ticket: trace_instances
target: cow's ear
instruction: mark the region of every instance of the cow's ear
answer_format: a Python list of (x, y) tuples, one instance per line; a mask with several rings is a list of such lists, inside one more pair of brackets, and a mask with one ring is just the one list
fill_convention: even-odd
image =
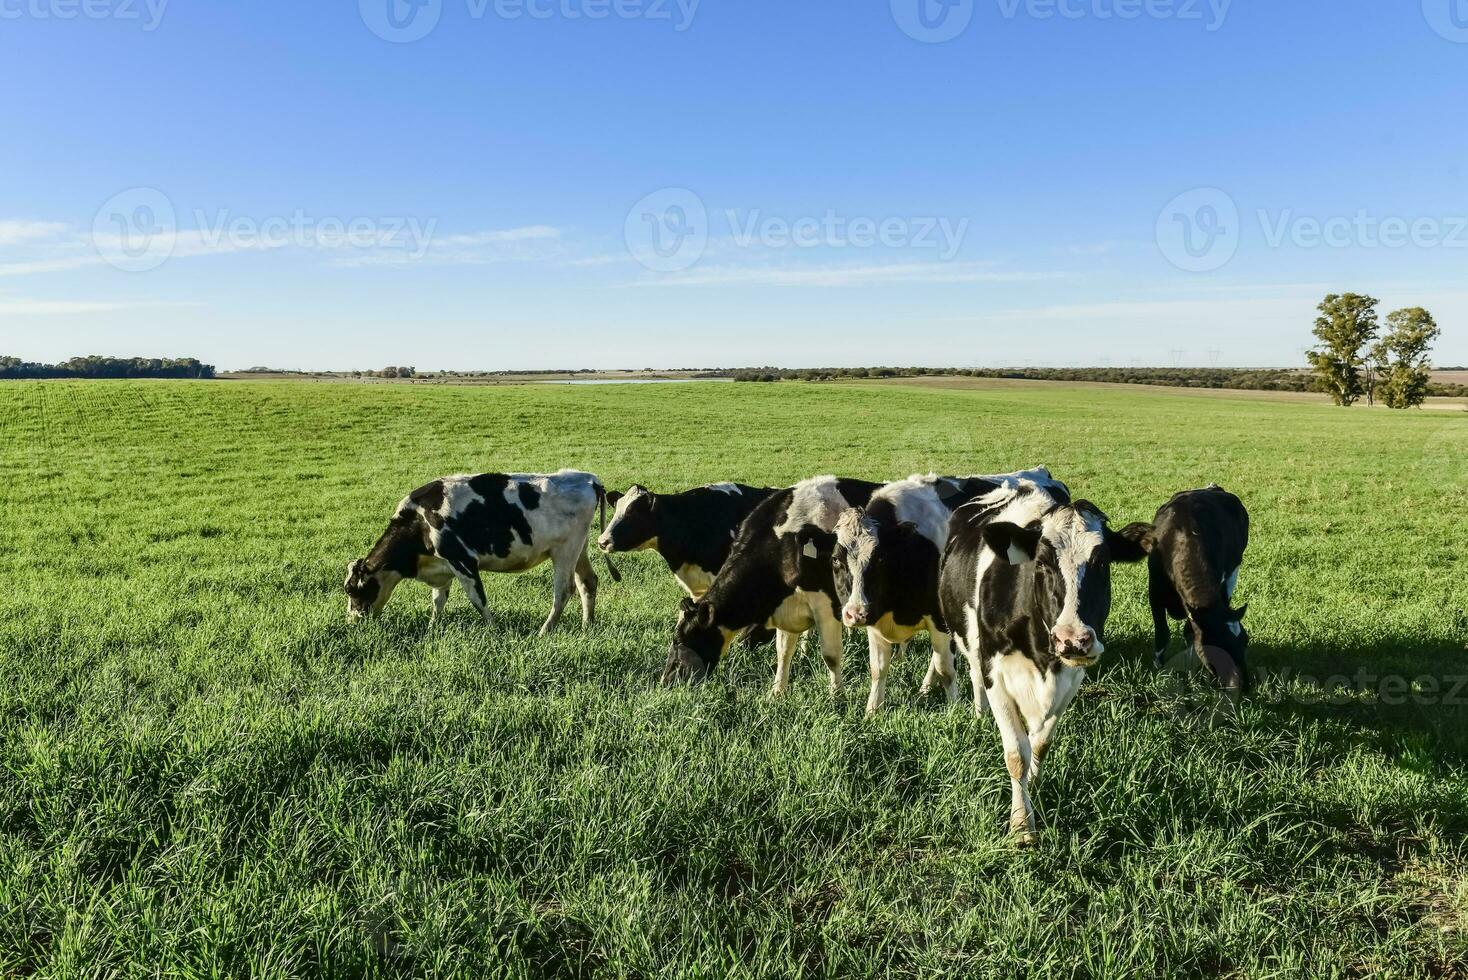
[(1014, 565), (1024, 564), (1034, 560), (1038, 551), (1041, 534), (1040, 530), (1021, 527), (1015, 524), (1006, 522), (1000, 522), (985, 525), (982, 534), (985, 544), (998, 555)]
[(703, 602), (698, 604), (695, 616), (695, 624), (701, 628), (709, 628), (713, 626), (715, 613), (714, 607), (708, 602)]
[(1241, 623), (1245, 617), (1248, 609), (1248, 605), (1247, 603), (1235, 610), (1234, 610), (1231, 618), (1235, 621)]
[(1126, 526), (1118, 532), (1107, 531), (1106, 538), (1113, 560), (1123, 562), (1139, 561), (1152, 551), (1155, 544), (1155, 527), (1152, 523), (1136, 522)]
[(918, 532), (918, 527), (916, 523), (912, 521), (903, 521), (898, 524), (896, 528), (899, 537), (908, 537)]
[(614, 507), (624, 496), (624, 494), (618, 491), (609, 491), (606, 495), (606, 502)]
[(693, 615), (696, 609), (696, 602), (691, 598), (685, 596), (680, 602), (679, 608), (680, 616), (687, 617)]

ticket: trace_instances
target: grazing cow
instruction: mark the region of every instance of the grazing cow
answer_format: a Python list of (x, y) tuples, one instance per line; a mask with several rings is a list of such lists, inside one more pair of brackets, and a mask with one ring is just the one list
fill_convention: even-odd
[(740, 525), (753, 509), (777, 491), (734, 483), (717, 483), (673, 494), (657, 494), (635, 484), (624, 494), (609, 492), (606, 499), (615, 509), (597, 544), (606, 554), (655, 549), (689, 596), (696, 599), (705, 593), (727, 558)]
[(1012, 784), (1011, 829), (1025, 844), (1034, 840), (1035, 822), (1028, 788), (1048, 748), (1056, 722), (1076, 694), (1088, 668), (1099, 662), (1111, 599), (1109, 564), (1113, 561), (1139, 561), (1146, 555), (1140, 543), (1108, 529), (1106, 517), (1089, 501), (1070, 502), (1066, 492), (1022, 480), (963, 506), (954, 514), (940, 572), (940, 611), (983, 686), (1001, 736)]
[[(1213, 484), (1208, 488), (1179, 493), (1158, 510), (1153, 524), (1132, 525), (1122, 531), (1138, 537), (1148, 551), (1149, 596), (1155, 631), (1155, 662), (1161, 667), (1172, 636), (1167, 616), (1187, 622), (1193, 650), (1218, 678), (1223, 689), (1239, 694), (1249, 687), (1245, 654), (1249, 636), (1242, 623), (1247, 607), (1231, 608), (1240, 568), (1248, 542), (1249, 520), (1247, 511), (1238, 497)], [(1226, 659), (1215, 655), (1215, 650), (1227, 654)]]
[(593, 621), (598, 580), (587, 558), (587, 536), (599, 503), (604, 507), (605, 491), (597, 478), (587, 473), (565, 470), (552, 475), (494, 474), (450, 476), (428, 483), (404, 499), (368, 557), (351, 562), (345, 583), (349, 619), (356, 620), (380, 611), (403, 579), (418, 579), (433, 589), (433, 620), (441, 614), (453, 582), (457, 581), (487, 625), (492, 625), (480, 571), (521, 573), (549, 559), (554, 563), (554, 596), (552, 609), (541, 630), (542, 636), (556, 627), (570, 594), (573, 580), (580, 594), (584, 624)]
[[(1067, 492), (1044, 468), (1010, 474), (973, 477), (916, 476), (882, 486), (865, 507), (853, 507), (842, 514), (836, 526), (837, 541), (832, 557), (836, 593), (842, 605), (842, 621), (849, 628), (867, 628), (872, 682), (866, 712), (870, 716), (879, 710), (885, 698), (886, 678), (895, 646), (904, 645), (920, 630), (929, 631), (934, 653), (921, 689), (924, 696), (940, 685), (952, 702), (958, 693), (948, 626), (942, 618), (938, 598), (939, 565), (953, 511), (977, 497), (1026, 480)], [(981, 686), (975, 685), (974, 708), (977, 715), (985, 710)]]
[(840, 515), (850, 507), (865, 505), (881, 484), (826, 476), (813, 478), (772, 494), (752, 512), (740, 527), (729, 557), (704, 595), (696, 601), (690, 598), (682, 602), (663, 677), (664, 684), (700, 681), (715, 667), (734, 638), (749, 627), (768, 625), (776, 630), (777, 669), (772, 693), (777, 696), (788, 690), (790, 665), (802, 634), (817, 627), (833, 693), (840, 689), (842, 677), (842, 630), (832, 574), (831, 555), (835, 545), (834, 529)]

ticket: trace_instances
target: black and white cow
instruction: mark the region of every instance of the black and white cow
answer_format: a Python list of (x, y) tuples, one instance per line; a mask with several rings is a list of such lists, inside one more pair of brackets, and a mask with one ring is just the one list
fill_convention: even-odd
[(663, 676), (664, 684), (701, 680), (715, 667), (736, 636), (750, 627), (768, 625), (776, 630), (777, 666), (772, 694), (779, 695), (788, 689), (790, 667), (801, 635), (816, 627), (834, 693), (842, 683), (842, 630), (832, 573), (831, 555), (835, 545), (834, 529), (841, 514), (853, 506), (864, 506), (881, 484), (826, 476), (813, 478), (769, 496), (742, 523), (729, 557), (702, 598), (683, 600)]
[(600, 549), (608, 554), (652, 549), (659, 554), (688, 595), (696, 600), (706, 592), (730, 553), (738, 528), (755, 507), (777, 491), (734, 483), (718, 483), (670, 494), (652, 492), (639, 485), (632, 486), (625, 495), (614, 491), (607, 495), (607, 502), (615, 506), (614, 514), (597, 541)]
[(1089, 501), (1074, 502), (1058, 489), (1023, 481), (972, 501), (955, 512), (941, 566), (940, 601), (943, 618), (953, 627), (955, 641), (979, 675), (1002, 739), (1012, 784), (1011, 829), (1024, 842), (1033, 841), (1035, 826), (1029, 787), (1049, 746), (1056, 722), (1079, 690), (1087, 668), (1099, 662), (1111, 599), (1110, 562), (1141, 560), (1146, 554), (1139, 542), (1109, 530), (1106, 517)]
[(599, 504), (605, 504), (605, 490), (595, 476), (567, 469), (552, 475), (496, 474), (450, 476), (428, 483), (404, 499), (368, 557), (350, 563), (345, 584), (349, 619), (356, 620), (379, 612), (403, 579), (418, 579), (433, 589), (433, 619), (441, 615), (452, 584), (457, 581), (487, 625), (493, 624), (480, 574), (484, 571), (518, 573), (533, 568), (550, 558), (554, 565), (553, 607), (540, 632), (550, 633), (561, 617), (574, 583), (581, 599), (584, 624), (593, 621), (598, 580), (587, 558), (587, 536)]
[[(948, 628), (940, 613), (938, 594), (939, 567), (953, 511), (977, 497), (1025, 480), (1067, 492), (1044, 468), (1010, 474), (967, 477), (915, 476), (880, 487), (866, 506), (848, 509), (837, 522), (833, 563), (834, 581), (845, 627), (866, 627), (870, 654), (871, 686), (867, 707), (869, 717), (879, 710), (885, 698), (886, 680), (895, 647), (907, 644), (918, 631), (928, 631), (934, 652), (921, 690), (925, 696), (935, 687), (942, 687), (951, 702), (957, 699), (958, 691)], [(982, 685), (974, 684), (974, 712), (984, 713)]]
[(1249, 515), (1239, 498), (1214, 484), (1208, 488), (1178, 493), (1159, 509), (1152, 525), (1138, 524), (1123, 530), (1140, 538), (1148, 551), (1149, 596), (1155, 631), (1155, 661), (1161, 667), (1172, 637), (1168, 617), (1186, 621), (1192, 649), (1217, 677), (1223, 689), (1238, 693), (1247, 689), (1249, 681), (1245, 655), (1249, 637), (1242, 624), (1247, 607), (1231, 607), (1241, 565), (1248, 542)]

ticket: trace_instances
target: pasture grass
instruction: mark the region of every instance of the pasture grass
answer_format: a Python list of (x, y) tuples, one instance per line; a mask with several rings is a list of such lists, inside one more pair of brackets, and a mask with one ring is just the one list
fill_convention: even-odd
[[(1121, 976), (1436, 976), (1468, 973), (1468, 584), (1465, 579), (1468, 418), (1048, 385), (977, 391), (811, 384), (497, 388), (160, 382), (0, 384), (0, 975), (68, 976)], [(716, 681), (694, 691), (655, 687), (679, 590), (653, 555), (623, 556), (621, 586), (602, 573), (601, 619), (585, 632), (572, 615), (550, 639), (533, 635), (549, 604), (549, 569), (486, 581), (500, 626), (488, 633), (456, 592), (443, 625), (429, 632), (427, 589), (404, 585), (380, 621), (349, 629), (339, 585), (348, 559), (365, 554), (402, 495), (437, 474), (589, 468), (616, 489), (635, 481), (664, 490), (727, 479), (783, 485), (822, 471), (867, 478), (1002, 471), (1043, 464), (1122, 523), (1149, 516), (1173, 491), (1219, 481), (1251, 507), (1254, 534), (1241, 581), (1261, 687), (1231, 714), (1194, 678), (1152, 672), (1143, 569), (1119, 570), (1105, 662), (1063, 721), (1038, 794), (1040, 845), (1017, 851), (1005, 836), (1009, 787), (993, 722), (917, 696), (927, 645), (898, 666), (884, 714), (864, 721), (865, 644), (848, 636), (848, 691), (833, 703), (813, 649), (801, 651), (790, 697), (771, 703), (772, 651), (735, 651)]]

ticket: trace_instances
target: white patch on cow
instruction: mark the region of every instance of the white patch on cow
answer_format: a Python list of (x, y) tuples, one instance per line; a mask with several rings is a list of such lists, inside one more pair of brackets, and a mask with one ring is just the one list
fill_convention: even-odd
[(815, 545), (812, 541), (807, 541), (802, 550), (802, 554), (806, 557), (814, 559), (818, 557), (818, 551)]
[(706, 485), (708, 489), (734, 496), (742, 495), (742, 491), (736, 484), (728, 482), (722, 482)]
[[(1042, 521), (1042, 536), (1056, 551), (1065, 591), (1061, 613), (1056, 623), (1050, 624), (1055, 630), (1067, 627), (1078, 629), (1084, 628), (1079, 613), (1080, 594), (1086, 571), (1086, 565), (1094, 551), (1104, 543), (1104, 526), (1102, 518), (1093, 511), (1064, 508), (1047, 515)], [(1098, 641), (1092, 653), (1099, 656), (1102, 651)]]
[(693, 564), (684, 564), (674, 573), (675, 577), (693, 599), (697, 599), (707, 592), (714, 580), (714, 576), (701, 567)]
[(878, 545), (878, 523), (855, 507), (842, 512), (835, 528), (838, 543), (847, 553), (847, 569), (851, 579), (851, 591), (844, 608), (854, 611), (865, 611), (870, 604), (864, 589), (864, 576)]
[(837, 478), (833, 476), (820, 476), (803, 481), (792, 488), (792, 495), (783, 521), (773, 529), (776, 535), (793, 534), (805, 526), (814, 526), (826, 531), (833, 530), (840, 515), (850, 505), (839, 492)]
[(1021, 654), (992, 658), (989, 676), (995, 692), (1005, 694), (1017, 710), (1027, 732), (1039, 732), (1046, 721), (1057, 716), (1065, 710), (1084, 680), (1085, 668), (1068, 667), (1052, 672), (1038, 670), (1033, 661)]

